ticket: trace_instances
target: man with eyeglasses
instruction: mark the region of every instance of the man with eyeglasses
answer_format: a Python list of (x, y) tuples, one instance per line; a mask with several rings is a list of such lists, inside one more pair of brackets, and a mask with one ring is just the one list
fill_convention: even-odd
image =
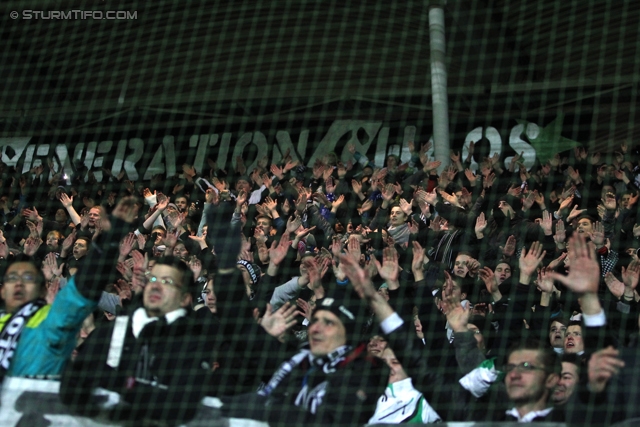
[(95, 330), (79, 351), (76, 359), (65, 372), (61, 388), (61, 400), (79, 414), (93, 417), (102, 415), (112, 421), (139, 420), (162, 420), (170, 425), (183, 423), (192, 416), (204, 394), (206, 378), (211, 369), (212, 355), (215, 340), (202, 337), (215, 337), (214, 324), (208, 319), (198, 316), (191, 310), (192, 292), (200, 285), (194, 283), (192, 271), (186, 263), (174, 256), (167, 256), (158, 259), (147, 276), (147, 282), (142, 295), (142, 304), (129, 315), (118, 316), (115, 321)]
[(28, 256), (22, 255), (15, 258), (4, 274), (0, 295), (4, 301), (6, 313), (0, 319), (0, 382), (5, 376), (14, 377), (22, 377), (33, 376), (55, 378), (61, 374), (76, 344), (76, 337), (84, 320), (97, 305), (102, 289), (96, 285), (96, 277), (106, 281), (117, 260), (119, 239), (127, 232), (127, 228), (135, 217), (133, 202), (124, 200), (120, 202), (109, 221), (103, 221), (103, 235), (94, 243), (89, 262), (59, 292), (50, 306), (44, 298), (46, 294), (45, 280), (41, 271)]
[(514, 403), (514, 407), (506, 412), (506, 419), (500, 421), (534, 422), (549, 421), (564, 422), (563, 412), (554, 410), (550, 398), (559, 380), (560, 366), (556, 354), (551, 348), (544, 346), (537, 340), (526, 340), (512, 348), (508, 354), (507, 362), (504, 366), (506, 391), (510, 401)]

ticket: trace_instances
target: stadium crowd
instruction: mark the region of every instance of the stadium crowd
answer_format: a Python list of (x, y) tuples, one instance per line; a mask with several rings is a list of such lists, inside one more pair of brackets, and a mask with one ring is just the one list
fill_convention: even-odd
[[(210, 158), (204, 171), (185, 164), (181, 176), (156, 175), (148, 182), (133, 182), (106, 170), (101, 181), (80, 165), (68, 181), (51, 164), (38, 166), (22, 175), (2, 164), (0, 259), (3, 308), (0, 319), (0, 376), (61, 380), (61, 401), (77, 414), (131, 425), (178, 425), (193, 418), (205, 395), (221, 399), (223, 416), (267, 421), (271, 425), (358, 425), (384, 423), (456, 421), (554, 421), (600, 426), (640, 416), (638, 330), (640, 219), (638, 215), (640, 149), (623, 144), (609, 156), (578, 149), (562, 152), (527, 171), (518, 154), (507, 164), (496, 154), (480, 153), (480, 143), (470, 143), (467, 159), (452, 151), (450, 165), (438, 173), (441, 163), (428, 158), (429, 144), (410, 146), (411, 160), (403, 164), (392, 154), (379, 166), (349, 145), (350, 160), (329, 153), (311, 167), (300, 165), (287, 154), (276, 165), (260, 159), (250, 171), (238, 157), (234, 171), (219, 170)], [(479, 162), (476, 173), (469, 168), (474, 157)]]

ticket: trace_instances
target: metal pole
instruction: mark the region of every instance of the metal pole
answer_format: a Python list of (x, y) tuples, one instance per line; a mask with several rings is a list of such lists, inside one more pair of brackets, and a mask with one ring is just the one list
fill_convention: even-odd
[(433, 117), (433, 126), (434, 156), (436, 160), (440, 160), (442, 164), (439, 170), (442, 171), (444, 167), (448, 165), (450, 161), (449, 155), (450, 149), (448, 108), (446, 58), (445, 27), (444, 6), (447, 0), (431, 1), (429, 12), (430, 58)]

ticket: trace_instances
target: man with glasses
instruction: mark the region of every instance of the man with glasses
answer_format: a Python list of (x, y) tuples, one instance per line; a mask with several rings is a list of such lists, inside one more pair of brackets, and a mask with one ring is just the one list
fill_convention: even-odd
[(41, 271), (28, 256), (21, 255), (16, 257), (4, 273), (0, 295), (4, 302), (6, 313), (0, 319), (0, 381), (6, 376), (20, 377), (33, 376), (55, 378), (61, 374), (76, 344), (76, 337), (84, 320), (97, 305), (102, 289), (97, 285), (96, 277), (106, 281), (117, 260), (119, 241), (135, 217), (133, 201), (124, 200), (114, 209), (113, 216), (108, 220), (104, 219), (102, 236), (96, 240), (88, 258), (89, 262), (60, 290), (52, 304), (48, 305), (44, 298), (46, 294), (45, 280)]
[(211, 369), (212, 355), (216, 332), (211, 320), (195, 314), (191, 309), (192, 293), (199, 285), (194, 283), (192, 271), (186, 263), (173, 256), (158, 258), (147, 276), (147, 282), (142, 295), (142, 304), (127, 316), (118, 316), (115, 321), (95, 330), (85, 342), (76, 359), (65, 371), (61, 387), (61, 397), (63, 402), (82, 415), (94, 417), (101, 416), (113, 421), (142, 420), (157, 422), (161, 420), (169, 425), (179, 424), (191, 418), (205, 392), (205, 384)]
[(559, 411), (554, 410), (550, 397), (559, 380), (560, 366), (556, 354), (551, 348), (544, 346), (537, 340), (526, 340), (511, 349), (508, 355), (507, 362), (504, 366), (506, 391), (509, 399), (515, 406), (506, 412), (506, 418), (502, 421), (532, 422), (547, 421), (563, 421), (563, 414)]

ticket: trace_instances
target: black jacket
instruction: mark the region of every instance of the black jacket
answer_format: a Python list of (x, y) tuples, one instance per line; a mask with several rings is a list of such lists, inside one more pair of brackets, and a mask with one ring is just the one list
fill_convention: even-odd
[(165, 317), (144, 326), (137, 339), (133, 334), (130, 315), (120, 361), (116, 368), (106, 365), (115, 322), (95, 330), (84, 343), (75, 361), (68, 366), (63, 376), (60, 393), (62, 402), (70, 406), (73, 411), (86, 416), (97, 416), (100, 411), (91, 392), (98, 387), (120, 394), (122, 403), (102, 414), (114, 421), (150, 425), (160, 420), (165, 425), (177, 425), (185, 422), (193, 417), (200, 401), (205, 394), (205, 385), (211, 371), (212, 355), (216, 326), (205, 318), (194, 316), (192, 311), (168, 325)]

